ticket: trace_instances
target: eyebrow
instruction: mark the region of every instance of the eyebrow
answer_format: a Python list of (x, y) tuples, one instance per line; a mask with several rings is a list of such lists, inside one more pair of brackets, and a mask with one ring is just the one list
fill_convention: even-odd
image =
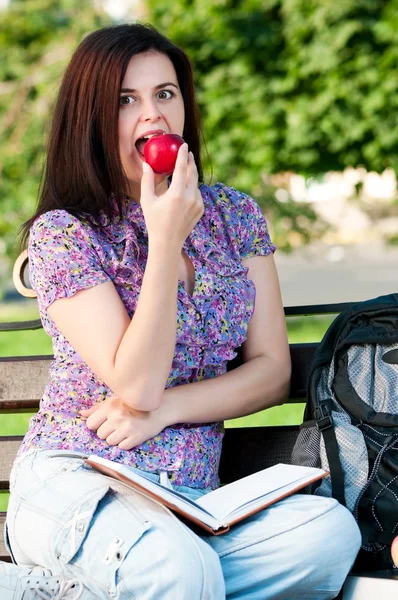
[[(164, 82), (166, 83), (162, 83), (154, 87), (156, 88), (153, 88), (157, 90), (170, 86), (172, 86), (178, 89), (178, 86), (175, 84), (171, 82)], [(136, 89), (128, 88), (123, 88), (119, 91), (121, 91), (121, 93), (134, 93), (138, 91)]]

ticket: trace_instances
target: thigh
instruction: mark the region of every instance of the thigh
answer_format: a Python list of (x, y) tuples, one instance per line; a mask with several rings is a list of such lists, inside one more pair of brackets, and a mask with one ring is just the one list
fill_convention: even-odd
[[(113, 493), (109, 494), (100, 502), (91, 523), (84, 543), (67, 566), (72, 576), (76, 568), (83, 569), (85, 573), (96, 573), (95, 579), (100, 578), (102, 587), (110, 594), (123, 598), (136, 598), (142, 600), (185, 600), (189, 598), (193, 600), (225, 600), (225, 585), (219, 557), (215, 551), (203, 540), (166, 508), (145, 496), (117, 485)], [(138, 519), (143, 525), (141, 530), (133, 524)], [(102, 571), (98, 575), (98, 566)]]
[(16, 560), (20, 565), (45, 565), (49, 568), (55, 569), (57, 554), (62, 555), (66, 550), (56, 542), (57, 532), (62, 529), (74, 531), (74, 542), (76, 549), (83, 536), (99, 502), (109, 491), (109, 483), (102, 475), (94, 473), (89, 475), (82, 457), (68, 453), (42, 451), (29, 454), (13, 468), (10, 478), (10, 499), (7, 514), (7, 524), (11, 546)]
[(208, 541), (220, 558), (225, 580), (228, 599), (252, 598), (256, 600), (274, 599), (317, 598), (327, 599), (335, 597), (354, 561), (360, 545), (360, 537), (358, 528), (352, 515), (333, 499), (297, 494), (280, 502), (233, 527), (225, 535), (208, 537)]
[(68, 578), (79, 578), (95, 598), (139, 598), (145, 599), (169, 598), (174, 600), (186, 598), (189, 590), (192, 600), (207, 597), (225, 599), (223, 576), (218, 555), (200, 538), (184, 525), (166, 508), (123, 485), (87, 467), (81, 458), (43, 455), (37, 459), (25, 462), (17, 474), (7, 519), (12, 547), (18, 563), (41, 564)]

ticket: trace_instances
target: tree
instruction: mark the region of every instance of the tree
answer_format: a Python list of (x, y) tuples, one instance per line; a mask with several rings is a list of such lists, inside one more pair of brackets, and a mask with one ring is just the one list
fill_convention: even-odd
[(50, 113), (62, 72), (75, 47), (86, 33), (109, 23), (109, 18), (98, 8), (89, 4), (82, 10), (79, 0), (15, 0), (1, 13), (0, 28), (0, 54), (5, 58), (0, 63), (0, 236), (2, 243), (0, 254), (5, 251), (14, 258), (18, 251), (17, 234), (19, 227), (34, 211), (43, 163), (45, 142)]
[(387, 167), (398, 168), (398, 121), (395, 114), (398, 101), (398, 79), (397, 74), (398, 40), (396, 36), (398, 21), (397, 0), (240, 0), (148, 0), (148, 19), (174, 41), (187, 50), (194, 64), (208, 152), (213, 162), (205, 157), (208, 174), (213, 169), (216, 179), (222, 179), (254, 195), (278, 224), (285, 223), (283, 245), (289, 245), (288, 229), (301, 231), (296, 212), (304, 213), (307, 224), (301, 226), (302, 240), (309, 239), (309, 230), (317, 221), (309, 206), (300, 205), (299, 212), (290, 199), (282, 206), (264, 183), (269, 174), (290, 171), (312, 175), (359, 165), (380, 172)]

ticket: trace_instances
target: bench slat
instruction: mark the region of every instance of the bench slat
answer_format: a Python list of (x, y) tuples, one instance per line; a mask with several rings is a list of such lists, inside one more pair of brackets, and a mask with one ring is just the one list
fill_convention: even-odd
[[(3, 537), (3, 535), (0, 535), (0, 561), (7, 562), (11, 562), (11, 559), (7, 550), (5, 544)], [(6, 518), (6, 513), (2, 512), (0, 512), (0, 528), (1, 532), (4, 531), (4, 526)]]
[(12, 465), (20, 445), (23, 438), (22, 436), (9, 436), (5, 437), (0, 437), (0, 490), (9, 490), (9, 477)]
[[(49, 369), (53, 356), (33, 356), (31, 357), (0, 357), (0, 410), (35, 409), (37, 408), (44, 389), (49, 380)], [(290, 349), (293, 367), (291, 381), (290, 402), (297, 402), (305, 398), (308, 375), (313, 355), (318, 344), (313, 342), (308, 344), (291, 344)], [(240, 362), (240, 356), (232, 363), (232, 367), (238, 366)]]
[(41, 397), (45, 386), (49, 379), (49, 368), (53, 357), (2, 357), (0, 361), (0, 409), (27, 408), (36, 408)]

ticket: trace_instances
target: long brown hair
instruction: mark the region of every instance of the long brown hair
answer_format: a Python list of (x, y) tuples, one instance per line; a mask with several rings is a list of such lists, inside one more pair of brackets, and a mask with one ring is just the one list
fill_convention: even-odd
[(54, 112), (49, 138), (46, 162), (39, 193), (39, 201), (35, 213), (22, 227), (22, 246), (26, 245), (30, 227), (38, 216), (52, 209), (63, 209), (79, 217), (83, 217), (94, 223), (98, 223), (101, 213), (112, 219), (110, 197), (113, 193), (121, 214), (123, 210), (120, 193), (125, 187), (125, 175), (119, 155), (118, 126), (119, 100), (120, 90), (130, 59), (135, 55), (152, 50), (166, 54), (173, 64), (184, 101), (185, 113), (184, 138), (194, 155), (199, 174), (199, 181), (204, 180), (200, 157), (200, 138), (199, 115), (195, 95), (192, 65), (186, 53), (150, 25), (136, 24), (124, 24), (102, 28), (88, 35), (76, 49), (66, 70), (60, 88)]

